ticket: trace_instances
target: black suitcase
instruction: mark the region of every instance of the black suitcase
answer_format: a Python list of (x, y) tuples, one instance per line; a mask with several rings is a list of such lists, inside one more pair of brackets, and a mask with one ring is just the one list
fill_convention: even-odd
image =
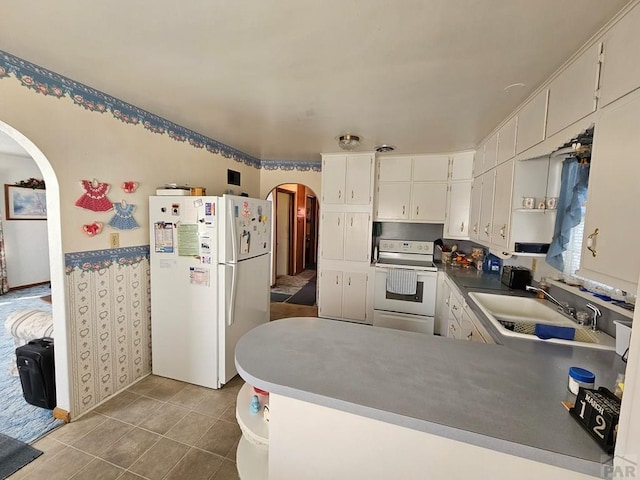
[(53, 409), (56, 405), (55, 373), (54, 362), (54, 346), (52, 338), (43, 338), (30, 341), (25, 345), (21, 346), (16, 349), (16, 359), (24, 397), (29, 404), (48, 409)]

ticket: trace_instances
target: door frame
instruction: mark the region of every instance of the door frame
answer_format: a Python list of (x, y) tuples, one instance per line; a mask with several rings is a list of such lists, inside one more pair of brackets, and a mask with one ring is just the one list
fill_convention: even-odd
[[(293, 275), (295, 249), (294, 240), (294, 236), (292, 230), (295, 226), (295, 193), (288, 190), (278, 187), (276, 188), (275, 203), (276, 216), (278, 211), (278, 194), (281, 193), (289, 196), (289, 209), (288, 213), (289, 219), (289, 228), (287, 234), (288, 250), (287, 271), (286, 275)], [(277, 247), (277, 243), (279, 223), (277, 217), (275, 222), (276, 230), (275, 234), (276, 244), (275, 253), (276, 275), (277, 278), (277, 258), (278, 254)]]

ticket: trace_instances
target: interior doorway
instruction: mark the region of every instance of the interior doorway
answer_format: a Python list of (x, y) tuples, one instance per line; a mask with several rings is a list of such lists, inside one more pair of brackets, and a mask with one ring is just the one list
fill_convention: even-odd
[[(318, 240), (318, 211), (319, 205), (315, 192), (305, 185), (299, 184), (281, 184), (272, 190), (267, 198), (273, 201), (273, 247), (271, 301), (280, 309), (295, 305), (307, 308), (316, 308), (316, 271)], [(305, 312), (305, 316), (313, 315), (313, 312)]]

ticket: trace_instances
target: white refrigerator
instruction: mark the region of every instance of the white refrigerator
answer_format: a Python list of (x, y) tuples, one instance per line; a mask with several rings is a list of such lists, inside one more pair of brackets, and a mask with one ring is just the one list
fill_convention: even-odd
[(219, 388), (237, 374), (234, 361), (235, 345), (240, 337), (254, 327), (269, 321), (270, 258), (271, 244), (271, 202), (247, 197), (225, 195), (220, 197), (170, 196), (155, 196), (149, 198), (152, 361), (152, 370), (154, 374), (212, 388)]

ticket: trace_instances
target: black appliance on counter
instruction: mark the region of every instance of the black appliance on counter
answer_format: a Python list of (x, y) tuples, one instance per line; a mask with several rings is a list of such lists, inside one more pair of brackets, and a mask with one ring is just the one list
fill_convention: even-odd
[(511, 289), (525, 290), (527, 285), (530, 285), (531, 279), (531, 271), (525, 267), (507, 266), (509, 265), (503, 267), (501, 278), (501, 283), (508, 286)]

